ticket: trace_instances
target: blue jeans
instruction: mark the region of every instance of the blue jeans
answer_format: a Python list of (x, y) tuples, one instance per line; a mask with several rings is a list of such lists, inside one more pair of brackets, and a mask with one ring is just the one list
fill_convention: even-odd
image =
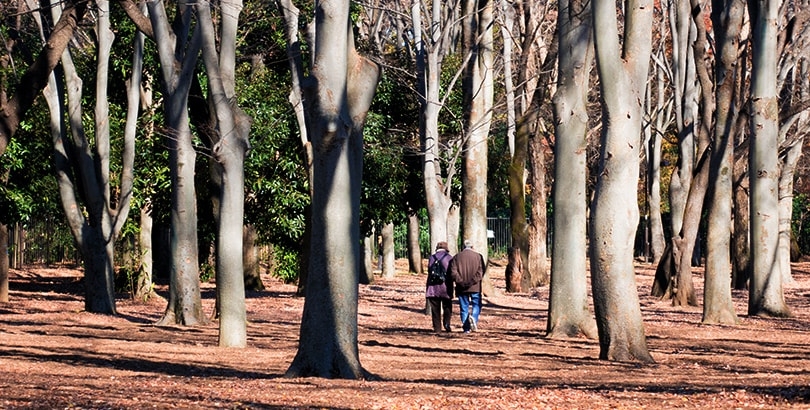
[(463, 325), (463, 330), (466, 331), (470, 330), (470, 324), (468, 320), (470, 315), (477, 325), (481, 307), (481, 292), (476, 292), (474, 293), (463, 293), (458, 295), (460, 310), (461, 321)]

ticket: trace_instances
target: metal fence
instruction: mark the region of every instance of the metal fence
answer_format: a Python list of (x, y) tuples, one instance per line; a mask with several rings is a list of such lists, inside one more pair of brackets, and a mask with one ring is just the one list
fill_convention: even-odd
[(81, 264), (81, 256), (76, 247), (71, 233), (63, 220), (54, 220), (46, 219), (28, 222), (24, 224), (19, 223), (9, 227), (9, 259), (10, 267), (16, 269), (28, 264), (40, 264), (51, 265), (67, 263), (72, 264)]
[[(511, 235), (510, 222), (509, 218), (500, 218), (492, 217), (487, 219), (488, 241), (489, 249), (488, 251), (489, 255), (501, 255), (506, 254), (508, 249), (511, 244)], [(396, 258), (407, 258), (407, 224), (395, 227), (394, 233), (395, 253)], [(425, 258), (431, 253), (428, 224), (428, 220), (420, 220), (420, 237), (419, 241), (422, 254)], [(373, 252), (377, 253), (376, 248)]]
[[(67, 263), (74, 264), (80, 264), (82, 260), (80, 252), (76, 248), (74, 240), (68, 228), (63, 220), (43, 220), (9, 226), (9, 252), (10, 264), (12, 268), (19, 268), (27, 264), (41, 264), (50, 265)], [(489, 255), (504, 255), (511, 243), (511, 234), (509, 218), (494, 218), (487, 218)], [(407, 224), (395, 227), (394, 233), (395, 247), (395, 254), (397, 258), (407, 258)], [(428, 224), (425, 220), (420, 222), (420, 246), (423, 256), (427, 257), (431, 253)]]

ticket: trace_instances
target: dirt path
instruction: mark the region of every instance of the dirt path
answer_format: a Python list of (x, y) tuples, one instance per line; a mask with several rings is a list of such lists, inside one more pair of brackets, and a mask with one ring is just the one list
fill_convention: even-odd
[[(38, 269), (12, 272), (11, 303), (0, 305), (0, 408), (326, 408), (357, 409), (577, 408), (596, 409), (632, 408), (810, 408), (810, 263), (793, 265), (797, 282), (786, 287), (786, 297), (795, 317), (787, 319), (746, 318), (747, 291), (733, 293), (741, 323), (737, 326), (701, 326), (701, 309), (677, 309), (648, 296), (653, 273), (650, 266), (638, 266), (638, 280), (649, 347), (658, 364), (645, 366), (598, 361), (598, 342), (584, 339), (545, 340), (547, 287), (530, 294), (502, 295), (485, 300), (478, 333), (460, 334), (456, 312), (454, 333), (437, 335), (431, 332), (430, 318), (422, 314), (424, 277), (400, 272), (394, 280), (381, 280), (360, 288), (359, 317), (359, 346), (362, 365), (381, 379), (377, 382), (316, 379), (286, 379), (282, 377), (297, 349), (298, 325), (304, 301), (293, 296), (294, 287), (265, 277), (266, 291), (248, 294), (248, 349), (218, 349), (216, 323), (194, 328), (152, 326), (165, 309), (165, 300), (154, 300), (145, 304), (119, 298), (117, 318), (83, 312), (79, 272), (67, 269)], [(212, 284), (203, 284), (205, 311), (212, 310), (214, 290)], [(503, 290), (503, 265), (490, 270), (496, 287)], [(702, 277), (698, 271), (694, 281), (700, 293)]]

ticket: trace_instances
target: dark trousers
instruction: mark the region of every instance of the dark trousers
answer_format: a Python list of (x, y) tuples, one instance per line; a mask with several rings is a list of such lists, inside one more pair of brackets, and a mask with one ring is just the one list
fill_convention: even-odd
[(452, 312), (452, 299), (446, 299), (435, 297), (429, 297), (427, 299), (430, 306), (432, 318), (433, 330), (436, 332), (440, 332), (443, 328), (448, 331), (450, 330), (450, 324)]

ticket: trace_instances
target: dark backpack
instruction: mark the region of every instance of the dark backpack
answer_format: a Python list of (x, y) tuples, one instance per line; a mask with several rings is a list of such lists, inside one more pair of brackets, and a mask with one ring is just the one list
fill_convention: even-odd
[(429, 266), (428, 270), (428, 274), (427, 285), (436, 285), (445, 283), (447, 274), (446, 269), (442, 262), (447, 255), (448, 257), (448, 252), (445, 252), (441, 259), (436, 259), (433, 264)]

